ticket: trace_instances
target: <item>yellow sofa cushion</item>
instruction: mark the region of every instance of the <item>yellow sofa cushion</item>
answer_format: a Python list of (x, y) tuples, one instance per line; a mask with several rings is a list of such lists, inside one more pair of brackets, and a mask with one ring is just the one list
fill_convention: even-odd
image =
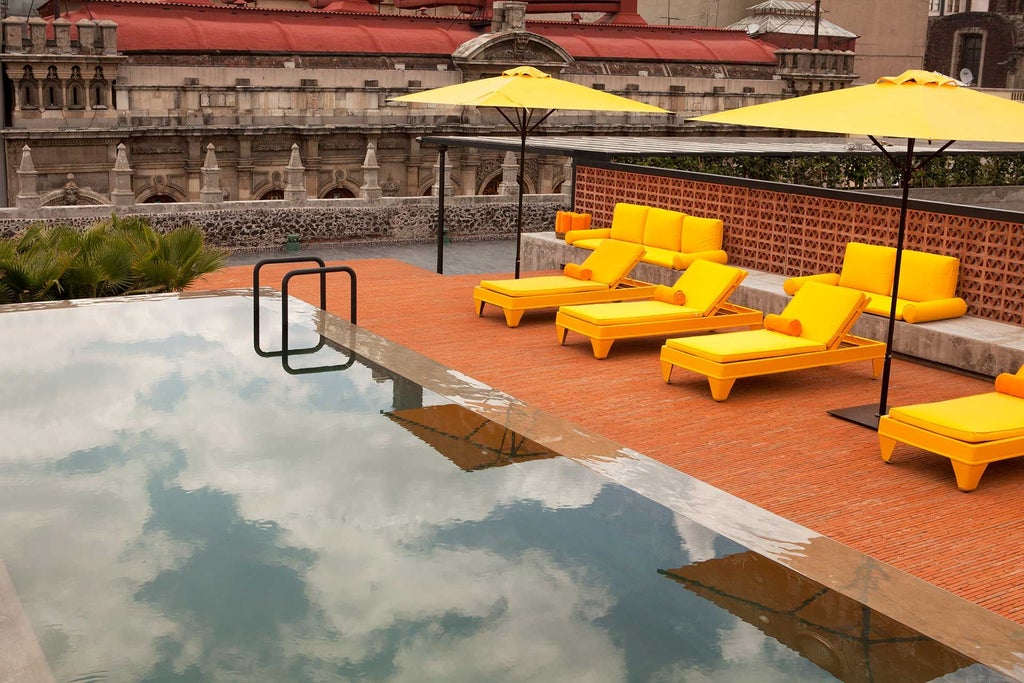
[(582, 268), (589, 269), (592, 275), (591, 280), (614, 287), (631, 271), (645, 253), (645, 248), (639, 244), (609, 239), (602, 242), (581, 264)]
[(590, 250), (595, 250), (602, 242), (606, 241), (606, 238), (583, 238), (581, 239), (576, 239), (572, 244), (577, 247)]
[(719, 219), (701, 217), (686, 215), (683, 221), (679, 251), (690, 254), (698, 252), (721, 250), (723, 239), (723, 221)]
[(896, 252), (894, 248), (855, 242), (851, 242), (847, 244), (838, 284), (843, 287), (874, 293), (887, 295), (891, 293)]
[(609, 236), (614, 239), (640, 244), (643, 242), (645, 224), (650, 207), (646, 206), (626, 203), (617, 203), (614, 208), (612, 222)]
[(927, 301), (954, 297), (958, 279), (959, 259), (949, 256), (909, 250), (904, 250), (902, 254), (901, 271), (897, 294), (899, 298), (914, 302)]
[(818, 342), (829, 348), (834, 348), (848, 331), (861, 312), (867, 297), (862, 292), (842, 287), (836, 287), (812, 281), (806, 283), (797, 293), (781, 313), (782, 317), (800, 320), (802, 329), (800, 337)]
[(700, 312), (689, 307), (676, 305), (656, 300), (634, 301), (565, 306), (560, 307), (559, 312), (595, 325), (612, 325), (670, 321), (698, 317)]
[(643, 258), (643, 262), (667, 268), (673, 268), (674, 259), (680, 254), (678, 252), (656, 247), (646, 246), (646, 252)]
[(485, 280), (480, 283), (480, 287), (512, 297), (542, 296), (556, 294), (608, 290), (608, 285), (601, 282), (581, 280), (564, 275), (553, 275), (549, 276), (539, 276), (517, 279)]
[(672, 266), (675, 270), (683, 270), (687, 269), (694, 263), (699, 260), (705, 260), (725, 265), (728, 261), (728, 257), (725, 251), (719, 250), (706, 251), (693, 253), (676, 253), (674, 256)]
[(825, 346), (820, 343), (800, 337), (795, 337), (764, 329), (668, 339), (664, 345), (714, 362), (725, 363), (778, 357), (825, 350)]
[(748, 273), (741, 269), (704, 260), (699, 260), (694, 262), (677, 280), (673, 287), (685, 293), (687, 306), (700, 311), (702, 316), (712, 316), (725, 300), (731, 295)]
[(601, 240), (609, 237), (611, 232), (610, 228), (593, 228), (585, 230), (571, 230), (565, 234), (565, 241), (569, 244), (575, 244), (580, 247), (584, 241), (593, 242), (594, 246), (584, 248), (594, 249)]
[(839, 279), (839, 274), (835, 273), (822, 273), (788, 278), (784, 283), (783, 288), (786, 293), (791, 296), (795, 294), (807, 281), (816, 281), (831, 285), (838, 285)]
[(658, 248), (676, 252), (680, 251), (681, 238), (685, 214), (675, 211), (659, 208), (651, 208), (648, 213), (644, 227), (642, 241), (645, 246)]
[(992, 392), (956, 398), (939, 402), (892, 408), (889, 413), (890, 418), (948, 437), (970, 443), (980, 443), (1002, 439), (1024, 436), (1024, 399), (996, 392)]

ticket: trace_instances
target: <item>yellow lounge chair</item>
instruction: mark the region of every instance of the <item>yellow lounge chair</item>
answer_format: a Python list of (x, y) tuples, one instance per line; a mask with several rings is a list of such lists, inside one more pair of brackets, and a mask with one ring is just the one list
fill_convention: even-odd
[(689, 332), (746, 326), (760, 328), (763, 316), (761, 312), (726, 302), (748, 273), (743, 270), (705, 260), (695, 260), (672, 287), (658, 287), (652, 300), (560, 306), (555, 322), (559, 342), (564, 346), (569, 329), (589, 338), (596, 359), (606, 358), (615, 340), (653, 336), (668, 337)]
[(652, 298), (656, 286), (626, 279), (627, 275), (639, 261), (645, 250), (642, 245), (608, 240), (602, 243), (580, 264), (567, 264), (562, 275), (538, 276), (518, 279), (484, 280), (473, 291), (476, 313), (482, 317), (485, 303), (489, 303), (502, 309), (508, 326), (515, 328), (526, 310), (558, 307), (562, 305)]
[(667, 340), (661, 351), (662, 376), (669, 383), (673, 367), (679, 366), (704, 375), (708, 378), (713, 398), (717, 401), (726, 401), (736, 378), (755, 376), (863, 360), (872, 360), (872, 376), (876, 378), (881, 371), (885, 350), (885, 343), (850, 335), (849, 330), (868, 304), (868, 297), (861, 292), (810, 281), (799, 290), (780, 315), (766, 315), (763, 329), (733, 332)]
[(889, 462), (897, 442), (908, 444), (950, 459), (958, 488), (964, 491), (974, 491), (989, 462), (1024, 456), (1024, 365), (1015, 374), (1005, 373), (996, 378), (994, 391), (937, 402), (892, 408), (887, 416), (880, 417), (878, 433), (882, 459)]

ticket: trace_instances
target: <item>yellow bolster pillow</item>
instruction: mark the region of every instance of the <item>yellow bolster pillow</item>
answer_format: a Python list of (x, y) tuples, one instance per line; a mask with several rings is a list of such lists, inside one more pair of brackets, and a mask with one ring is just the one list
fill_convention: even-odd
[(1024, 398), (1024, 376), (1007, 373), (1002, 373), (996, 377), (994, 388), (996, 392), (1013, 396), (1020, 398)]
[(660, 301), (680, 306), (685, 304), (686, 299), (685, 294), (682, 290), (674, 289), (670, 287), (662, 285), (655, 286), (654, 299)]
[(802, 325), (798, 319), (794, 318), (785, 317), (775, 314), (765, 314), (763, 325), (765, 329), (771, 330), (795, 337), (800, 336), (802, 332)]
[(590, 280), (592, 277), (592, 273), (591, 269), (582, 267), (581, 265), (573, 263), (567, 263), (564, 268), (564, 274), (570, 277), (581, 280)]

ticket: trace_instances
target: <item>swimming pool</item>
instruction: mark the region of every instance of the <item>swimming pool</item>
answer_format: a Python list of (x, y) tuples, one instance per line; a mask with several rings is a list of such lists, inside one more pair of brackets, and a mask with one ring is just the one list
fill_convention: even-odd
[[(691, 480), (329, 316), (302, 307), (289, 333), (294, 347), (317, 346), (316, 325), (330, 340), (315, 352), (282, 360), (253, 352), (251, 300), (237, 295), (128, 298), (68, 305), (7, 307), (0, 317), (0, 406), (0, 643), (13, 643), (0, 658), (13, 680), (214, 681), (625, 681), (1006, 680), (1001, 674), (833, 590), (799, 575), (697, 520), (708, 514), (726, 526), (736, 508), (744, 511), (735, 523), (768, 544), (804, 555), (825, 541), (784, 526), (758, 526), (763, 517)], [(261, 339), (273, 346), (276, 302), (268, 300)]]

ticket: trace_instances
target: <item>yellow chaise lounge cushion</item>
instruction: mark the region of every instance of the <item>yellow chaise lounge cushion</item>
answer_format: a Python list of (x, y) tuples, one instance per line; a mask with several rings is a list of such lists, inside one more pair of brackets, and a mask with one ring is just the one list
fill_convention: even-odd
[(819, 342), (764, 329), (760, 329), (684, 338), (667, 339), (665, 346), (719, 363), (725, 363), (785, 356), (815, 351), (824, 351), (826, 347)]
[(867, 297), (861, 292), (809, 281), (797, 293), (780, 314), (782, 318), (800, 320), (800, 336), (793, 336), (772, 330), (764, 329), (668, 340), (665, 345), (715, 362), (724, 363), (784, 356), (829, 349), (837, 346), (861, 311)]
[(519, 297), (540, 296), (573, 292), (603, 291), (608, 289), (608, 284), (591, 280), (581, 280), (564, 275), (552, 275), (550, 276), (537, 276), (518, 279), (486, 280), (480, 283), (481, 287), (512, 297)]
[(600, 291), (616, 287), (640, 260), (645, 250), (642, 245), (612, 240), (606, 240), (580, 264), (580, 269), (589, 271), (591, 275), (590, 280), (582, 280), (565, 275), (536, 276), (517, 279), (485, 280), (480, 283), (480, 287), (512, 297), (539, 296), (566, 293)]
[(644, 322), (659, 322), (700, 317), (701, 310), (656, 300), (645, 301), (634, 301), (563, 306), (558, 310), (564, 314), (597, 325), (617, 325)]
[(944, 401), (893, 408), (889, 412), (890, 418), (931, 432), (969, 443), (978, 443), (1024, 436), (1024, 400), (1007, 394), (991, 392), (956, 398)]

